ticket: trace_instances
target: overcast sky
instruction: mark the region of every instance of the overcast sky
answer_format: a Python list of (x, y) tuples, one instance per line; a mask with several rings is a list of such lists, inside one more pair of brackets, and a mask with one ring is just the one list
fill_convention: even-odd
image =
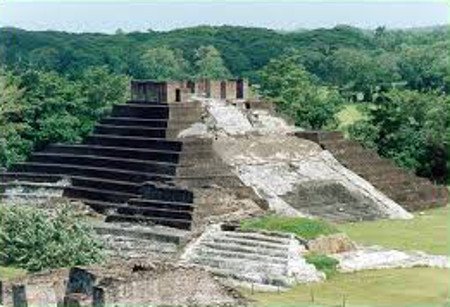
[(373, 28), (382, 25), (392, 28), (416, 27), (447, 24), (449, 16), (449, 5), (444, 2), (431, 1), (425, 2), (345, 2), (265, 1), (260, 2), (252, 1), (198, 1), (194, 2), (182, 1), (161, 1), (77, 2), (21, 2), (9, 0), (0, 0), (0, 26), (10, 26), (33, 30), (60, 30), (74, 32), (102, 32), (113, 33), (118, 27), (126, 31), (166, 30), (203, 24), (218, 25), (223, 24), (264, 27), (288, 30), (304, 28), (332, 27), (338, 24), (347, 24), (365, 28)]

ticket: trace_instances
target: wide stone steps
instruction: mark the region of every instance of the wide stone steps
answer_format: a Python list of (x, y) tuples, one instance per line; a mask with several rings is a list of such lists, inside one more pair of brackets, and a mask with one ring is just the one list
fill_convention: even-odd
[(12, 173), (36, 173), (65, 176), (78, 176), (85, 177), (102, 178), (121, 181), (127, 181), (139, 183), (147, 181), (168, 181), (173, 179), (173, 177), (165, 175), (118, 169), (75, 165), (29, 162), (25, 162), (23, 163), (17, 163), (12, 165), (10, 169)]
[(68, 145), (60, 144), (56, 144), (54, 145), (50, 145), (42, 152), (81, 155), (93, 155), (107, 157), (112, 157), (133, 159), (147, 161), (155, 161), (173, 163), (175, 164), (179, 162), (180, 156), (182, 153), (178, 151), (173, 151), (155, 150), (143, 148), (130, 148), (106, 146), (102, 146), (83, 144)]
[(152, 138), (166, 138), (166, 128), (150, 128), (143, 126), (121, 126), (113, 125), (99, 124), (94, 127), (94, 134), (102, 134), (124, 136), (134, 136)]
[(31, 162), (58, 164), (65, 164), (86, 166), (110, 168), (132, 171), (136, 171), (173, 176), (176, 172), (176, 164), (171, 163), (148, 161), (122, 158), (112, 157), (108, 157), (93, 155), (79, 155), (55, 153), (34, 153), (30, 158)]

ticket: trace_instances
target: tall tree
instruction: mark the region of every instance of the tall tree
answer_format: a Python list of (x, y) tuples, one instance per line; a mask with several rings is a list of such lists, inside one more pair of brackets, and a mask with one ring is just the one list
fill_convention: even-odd
[(203, 46), (198, 49), (196, 53), (196, 60), (195, 64), (196, 70), (196, 74), (197, 78), (205, 78), (218, 80), (219, 79), (223, 79), (230, 78), (231, 74), (225, 65), (219, 51), (215, 47), (211, 45), (209, 46)]
[(175, 51), (166, 47), (158, 47), (149, 49), (142, 55), (141, 59), (143, 67), (142, 77), (155, 80), (174, 80), (185, 79), (187, 75), (188, 66), (182, 55), (181, 51)]
[(261, 93), (276, 103), (281, 111), (288, 115), (296, 121), (296, 125), (307, 128), (319, 129), (329, 125), (333, 125), (335, 120), (334, 116), (342, 104), (342, 99), (336, 90), (318, 85), (315, 78), (300, 65), (298, 63), (298, 58), (294, 56), (284, 56), (277, 59), (271, 60), (268, 65), (263, 68), (261, 72)]

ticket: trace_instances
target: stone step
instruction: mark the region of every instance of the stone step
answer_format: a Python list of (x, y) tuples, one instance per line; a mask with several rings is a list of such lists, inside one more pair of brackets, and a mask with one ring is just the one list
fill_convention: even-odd
[(188, 220), (192, 220), (192, 213), (188, 211), (170, 210), (172, 209), (162, 208), (143, 207), (131, 206), (119, 206), (115, 209), (117, 209), (117, 214), (123, 215), (127, 215), (131, 216), (134, 215), (138, 215), (148, 217), (160, 217), (174, 219)]
[(12, 165), (10, 169), (12, 173), (38, 173), (55, 175), (66, 176), (76, 176), (98, 178), (102, 178), (121, 181), (127, 181), (139, 183), (147, 181), (163, 181), (161, 182), (172, 180), (173, 176), (158, 174), (154, 174), (135, 171), (131, 171), (111, 168), (107, 168), (86, 166), (63, 164), (40, 163), (30, 162), (24, 162), (22, 163), (17, 163)]
[(97, 124), (94, 128), (94, 134), (114, 135), (123, 136), (134, 136), (152, 138), (166, 138), (166, 132), (167, 128), (151, 128), (144, 126), (128, 126), (130, 125), (124, 126), (113, 125), (101, 124)]
[(97, 178), (88, 177), (73, 176), (71, 179), (72, 186), (79, 187), (84, 187), (105, 190), (135, 194), (140, 194), (140, 189), (142, 185), (139, 183), (135, 183), (127, 181), (109, 180), (111, 179)]
[(194, 205), (189, 203), (177, 202), (172, 202), (157, 200), (152, 200), (140, 198), (135, 198), (137, 199), (131, 199), (128, 201), (128, 205), (131, 206), (143, 207), (158, 208), (169, 208), (172, 210), (188, 211), (192, 212), (194, 209)]
[(241, 273), (233, 269), (224, 269), (209, 267), (209, 271), (215, 275), (226, 278), (233, 278), (245, 282), (253, 284), (254, 283), (258, 284), (262, 284), (274, 286), (288, 287), (292, 286), (292, 282), (291, 282), (283, 275), (270, 274), (270, 277), (266, 276), (263, 281), (260, 276), (256, 276), (253, 274), (249, 274)]
[(252, 260), (244, 259), (231, 259), (217, 256), (215, 257), (201, 257), (199, 256), (192, 259), (191, 262), (197, 264), (214, 268), (222, 269), (237, 272), (255, 271), (260, 274), (278, 276), (282, 276), (286, 274), (287, 270), (286, 266), (281, 264), (269, 264), (269, 263)]
[(266, 246), (250, 245), (246, 245), (233, 241), (222, 240), (219, 238), (213, 238), (212, 240), (204, 241), (200, 245), (214, 250), (250, 254), (257, 254), (255, 255), (263, 254), (279, 258), (286, 259), (286, 254), (288, 250), (287, 248), (283, 248), (277, 249), (269, 248)]
[[(166, 217), (168, 218), (192, 220), (192, 212), (188, 210), (178, 210), (178, 208), (166, 206), (167, 207), (135, 206), (131, 206), (124, 203), (121, 204), (117, 203), (108, 202), (89, 199), (76, 199), (82, 202), (89, 206), (96, 211), (100, 213), (107, 214), (112, 214), (112, 213), (124, 215), (139, 215), (153, 217)], [(186, 205), (185, 208), (189, 208)]]
[(288, 243), (274, 242), (270, 242), (253, 238), (237, 237), (231, 237), (224, 235), (219, 237), (215, 237), (213, 241), (226, 244), (235, 244), (243, 246), (247, 246), (250, 248), (260, 248), (270, 250), (283, 251), (287, 251), (288, 247)]
[(162, 128), (164, 129), (168, 127), (169, 123), (167, 119), (147, 119), (131, 117), (114, 117), (110, 116), (100, 120), (100, 124), (108, 125), (127, 126), (140, 126), (156, 128)]
[(45, 153), (35, 153), (31, 155), (30, 160), (32, 162), (56, 164), (63, 164), (87, 166), (109, 168), (131, 171), (135, 171), (173, 176), (176, 172), (176, 164), (164, 162), (138, 160), (127, 158), (108, 157), (93, 155), (83, 155), (43, 152)]
[(194, 199), (194, 196), (192, 192), (186, 189), (182, 189), (178, 187), (164, 186), (158, 186), (151, 182), (143, 184), (140, 191), (143, 199), (156, 200), (161, 200), (171, 202), (193, 203)]
[(255, 240), (262, 243), (270, 243), (282, 245), (286, 245), (290, 244), (290, 240), (292, 239), (292, 235), (288, 234), (270, 233), (272, 234), (268, 235), (256, 232), (234, 231), (227, 231), (222, 233), (224, 233), (226, 237), (235, 239), (244, 240)]
[(130, 215), (115, 214), (111, 214), (106, 217), (106, 222), (123, 222), (136, 223), (151, 224), (162, 225), (172, 227), (189, 230), (191, 227), (191, 221), (189, 220), (162, 218), (150, 217), (146, 216)]
[(158, 150), (173, 151), (182, 151), (182, 142), (163, 139), (146, 138), (140, 137), (122, 136), (118, 136), (98, 134), (94, 134), (89, 136), (85, 140), (84, 144), (107, 146), (115, 147), (136, 148), (141, 148)]
[(53, 182), (45, 182), (17, 181), (11, 181), (9, 182), (0, 182), (0, 191), (4, 191), (9, 188), (10, 189), (21, 188), (24, 190), (32, 190), (40, 189), (53, 190), (61, 190), (68, 186), (68, 183), (64, 182), (63, 183)]
[(259, 253), (254, 253), (238, 252), (230, 250), (219, 250), (206, 246), (202, 246), (197, 253), (200, 257), (205, 257), (209, 258), (213, 257), (215, 258), (219, 257), (229, 259), (243, 259), (257, 261), (270, 264), (275, 264), (286, 265), (288, 264), (288, 260), (286, 256), (281, 257), (277, 257), (266, 255), (262, 253), (258, 254)]
[(115, 252), (119, 255), (126, 256), (127, 259), (132, 258), (148, 258), (150, 253), (157, 253), (158, 255), (165, 254), (175, 254), (178, 250), (177, 245), (169, 243), (165, 243), (147, 240), (136, 239), (122, 236), (114, 236), (104, 235), (100, 237), (105, 244), (107, 249), (107, 250)]
[(182, 153), (178, 151), (172, 151), (154, 150), (142, 148), (129, 148), (119, 147), (103, 146), (79, 144), (72, 145), (58, 144), (50, 145), (43, 151), (45, 152), (54, 153), (84, 155), (94, 155), (108, 157), (127, 158), (148, 161), (155, 161), (166, 162), (175, 164), (179, 162), (180, 156)]
[(169, 109), (167, 105), (153, 105), (135, 104), (131, 104), (114, 105), (111, 114), (112, 116), (123, 117), (131, 117), (151, 119), (165, 119), (169, 118)]
[(125, 103), (130, 104), (136, 104), (151, 105), (155, 105), (168, 106), (168, 104), (163, 102), (156, 101), (149, 101), (151, 100), (146, 101), (138, 100), (129, 100)]
[(189, 233), (183, 230), (178, 230), (171, 228), (166, 228), (161, 226), (153, 227), (155, 226), (148, 227), (137, 225), (121, 224), (97, 222), (91, 226), (98, 234), (103, 235), (118, 236), (131, 238), (143, 240), (165, 242), (179, 245), (186, 243)]
[(0, 173), (0, 182), (6, 183), (11, 182), (17, 181), (34, 182), (50, 183), (54, 183), (63, 179), (64, 177), (65, 176), (49, 174), (35, 173), (12, 172), (2, 172), (4, 173)]
[(131, 198), (135, 198), (139, 197), (139, 194), (121, 192), (84, 187), (70, 186), (64, 190), (63, 196), (74, 199), (78, 199), (97, 200), (106, 202), (117, 203), (123, 203), (127, 202)]

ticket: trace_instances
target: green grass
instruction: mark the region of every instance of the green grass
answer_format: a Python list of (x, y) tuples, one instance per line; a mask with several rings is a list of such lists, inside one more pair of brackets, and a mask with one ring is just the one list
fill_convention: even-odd
[(4, 280), (11, 279), (24, 276), (26, 274), (26, 270), (10, 267), (8, 267), (0, 266), (0, 280)]
[(403, 250), (419, 250), (434, 254), (446, 254), (450, 255), (449, 248), (448, 239), (449, 206), (446, 207), (424, 211), (423, 214), (416, 213), (414, 219), (408, 220), (382, 220), (367, 222), (349, 223), (338, 226), (340, 230), (348, 234), (350, 238), (359, 243), (374, 245), (380, 245), (385, 247)]
[[(257, 293), (251, 294), (249, 290), (243, 290), (249, 299), (255, 300), (254, 306), (288, 307), (301, 306), (342, 306), (343, 296), (346, 295), (346, 306), (442, 306), (448, 300), (449, 270), (426, 268), (412, 268), (410, 269), (398, 269), (366, 271), (350, 274), (338, 274), (326, 282), (314, 284), (297, 286), (287, 292), (277, 293)], [(314, 304), (311, 303), (311, 292), (314, 296)]]
[(254, 219), (244, 220), (241, 224), (242, 229), (247, 230), (263, 229), (264, 230), (293, 233), (300, 237), (307, 239), (312, 239), (317, 237), (320, 235), (326, 235), (338, 232), (338, 230), (332, 225), (324, 221), (320, 220), (304, 218), (296, 218), (282, 217), (273, 215), (263, 217)]
[(333, 276), (337, 273), (337, 268), (338, 262), (337, 260), (333, 258), (323, 254), (310, 253), (305, 256), (306, 261), (311, 264), (313, 264), (316, 268), (316, 269), (321, 271), (325, 273), (328, 279), (329, 278)]

